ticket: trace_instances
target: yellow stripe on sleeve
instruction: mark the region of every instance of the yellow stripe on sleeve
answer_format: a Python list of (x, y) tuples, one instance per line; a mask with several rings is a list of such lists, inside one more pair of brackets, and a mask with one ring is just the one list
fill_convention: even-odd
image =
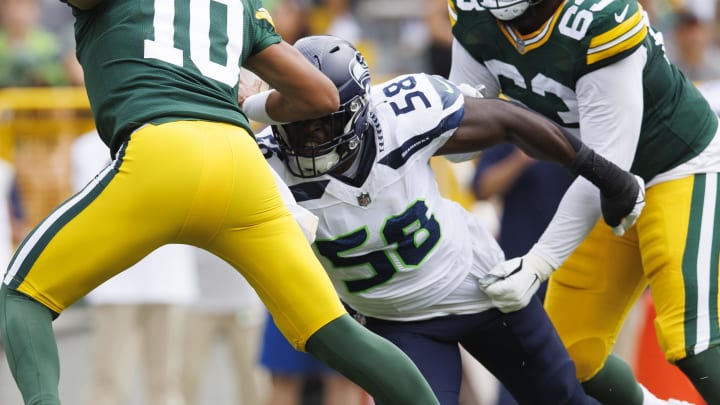
[(449, 18), (452, 28), (457, 22), (457, 12), (454, 5), (452, 0), (448, 0), (448, 10)]
[(608, 31), (595, 37), (591, 40), (587, 55), (587, 64), (589, 65), (608, 58), (633, 47), (642, 42), (647, 34), (647, 27), (643, 15), (642, 8), (639, 7), (635, 14), (630, 18)]

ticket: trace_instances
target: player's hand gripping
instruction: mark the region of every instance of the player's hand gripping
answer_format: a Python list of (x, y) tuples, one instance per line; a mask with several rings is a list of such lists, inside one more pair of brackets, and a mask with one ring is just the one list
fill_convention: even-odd
[(238, 84), (238, 106), (242, 108), (246, 99), (251, 96), (256, 94), (262, 91), (263, 87), (267, 87), (264, 82), (253, 74), (248, 74), (244, 71), (240, 76)]
[(529, 253), (524, 256), (511, 259), (501, 263), (493, 268), (486, 277), (480, 281), (480, 286), (499, 310), (505, 313), (520, 310), (528, 304), (542, 283), (547, 280), (555, 269), (543, 259), (533, 253)]
[(623, 186), (623, 195), (634, 196), (635, 198), (630, 197), (626, 198), (619, 198), (616, 196), (609, 196), (601, 195), (601, 210), (606, 223), (612, 228), (613, 233), (617, 236), (621, 236), (634, 225), (643, 209), (645, 205), (645, 184), (643, 179), (637, 175), (633, 175), (635, 181), (628, 181)]

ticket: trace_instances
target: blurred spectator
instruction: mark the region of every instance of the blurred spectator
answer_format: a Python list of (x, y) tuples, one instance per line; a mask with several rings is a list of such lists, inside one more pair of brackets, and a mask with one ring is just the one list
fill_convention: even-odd
[(638, 0), (638, 2), (648, 14), (649, 20), (652, 25), (655, 29), (665, 33), (671, 25), (671, 20), (670, 16), (674, 13), (674, 11), (677, 6), (677, 0)]
[[(541, 235), (551, 220), (563, 195), (573, 180), (566, 169), (554, 163), (534, 160), (513, 145), (501, 144), (483, 151), (475, 172), (473, 187), (476, 198), (483, 200), (499, 197), (501, 209), (498, 241), (506, 257), (520, 257), (526, 254)], [(501, 386), (498, 395), (497, 405), (516, 405), (517, 401)], [(546, 286), (546, 282), (537, 293), (543, 298)]]
[(44, 28), (57, 35), (63, 36), (68, 34), (71, 44), (70, 44), (74, 49), (74, 31), (73, 33), (74, 18), (72, 14), (72, 9), (65, 4), (64, 2), (56, 0), (37, 0), (40, 8), (40, 17), (39, 22)]
[(720, 76), (714, 80), (704, 81), (697, 83), (697, 87), (709, 102), (713, 110), (716, 114), (720, 114)]
[(0, 0), (0, 61), (0, 87), (22, 86), (51, 86), (68, 85), (78, 80), (78, 65), (73, 52), (69, 51), (69, 47), (63, 47), (60, 39), (55, 35), (47, 30), (39, 23), (40, 11), (38, 0)]
[(361, 42), (364, 38), (363, 32), (361, 27), (354, 16), (353, 10), (354, 2), (351, 0), (324, 0), (323, 3), (329, 13), (329, 24), (324, 31), (318, 33), (333, 35), (347, 40), (353, 43)]
[(243, 277), (239, 277), (236, 271), (228, 264), (216, 256), (201, 249), (196, 249), (198, 261), (198, 297), (190, 306), (186, 325), (185, 360), (183, 385), (185, 393), (186, 405), (203, 404), (201, 392), (204, 383), (208, 383), (206, 376), (210, 374), (208, 362), (218, 343), (224, 343), (229, 350), (227, 361), (234, 376), (235, 400), (231, 403), (243, 405), (260, 405), (266, 403), (270, 383), (268, 374), (259, 364), (260, 343), (265, 317), (265, 311), (262, 303), (255, 292)]
[(362, 41), (363, 37), (362, 28), (355, 18), (353, 8), (354, 1), (348, 0), (268, 0), (262, 2), (273, 16), (277, 30), (284, 40), (292, 44), (301, 37), (312, 34), (326, 34), (335, 35), (355, 42)]
[(429, 61), (429, 65), (430, 71), (427, 73), (437, 74), (447, 78), (449, 73), (450, 67), (452, 40), (451, 28), (447, 10), (448, 4), (446, 0), (425, 0), (426, 5), (425, 12), (425, 22), (427, 26), (429, 34), (429, 41), (427, 53)]
[(720, 50), (714, 41), (712, 26), (710, 22), (701, 18), (693, 12), (685, 10), (672, 15), (674, 21), (666, 46), (669, 57), (688, 78), (694, 81), (705, 81), (720, 78)]
[(292, 44), (301, 37), (308, 35), (310, 28), (308, 17), (309, 6), (305, 0), (268, 0), (263, 2), (264, 6), (268, 9), (274, 20), (276, 29), (285, 41)]
[[(10, 162), (0, 157), (0, 264), (4, 270), (11, 258), (14, 248), (24, 234), (24, 217), (20, 201), (19, 191), (17, 184), (14, 167)], [(0, 363), (5, 362), (4, 352), (2, 346), (2, 342), (0, 339)]]
[[(184, 306), (194, 299), (196, 292), (194, 247), (182, 245), (170, 245), (161, 247), (127, 270), (110, 279), (87, 295), (86, 300), (92, 307), (93, 319), (93, 345), (94, 350), (92, 380), (87, 384), (90, 391), (89, 405), (119, 405), (126, 404), (137, 375), (142, 376), (146, 393), (146, 405), (184, 405), (182, 386), (183, 342), (185, 315)], [(105, 168), (111, 170), (108, 149), (101, 141), (96, 132), (92, 131), (77, 138), (72, 145), (72, 181), (74, 190), (79, 190)], [(108, 242), (111, 249), (113, 241)]]
[(310, 395), (304, 390), (309, 382), (314, 382), (319, 379), (321, 383), (321, 400), (313, 405), (361, 405), (365, 394), (360, 388), (337, 372), (324, 365), (309, 354), (297, 351), (292, 347), (282, 335), (271, 318), (268, 314), (265, 326), (262, 345), (261, 363), (271, 374), (272, 387), (267, 405), (302, 405), (304, 396)]
[(11, 242), (13, 250), (25, 236), (29, 230), (25, 214), (25, 210), (23, 206), (22, 194), (18, 180), (17, 174), (13, 168), (13, 170), (9, 196), (9, 215), (11, 238)]
[(75, 55), (74, 18), (72, 14), (72, 9), (63, 2), (56, 0), (38, 0), (40, 7), (40, 25), (46, 29), (58, 38), (60, 46), (60, 53), (62, 55), (62, 62), (66, 71), (70, 85), (80, 86), (84, 85), (84, 79), (82, 69)]
[(4, 269), (9, 262), (15, 247), (25, 234), (24, 212), (22, 206), (20, 192), (17, 181), (16, 174), (13, 164), (5, 159), (0, 158), (0, 265)]
[(500, 197), (502, 210), (500, 216), (499, 243), (507, 258), (523, 256), (539, 238), (552, 218), (563, 195), (573, 179), (566, 169), (551, 162), (540, 162), (529, 157), (520, 150), (509, 144), (503, 144), (485, 150), (478, 162), (473, 183), (476, 198), (485, 200), (495, 196)]

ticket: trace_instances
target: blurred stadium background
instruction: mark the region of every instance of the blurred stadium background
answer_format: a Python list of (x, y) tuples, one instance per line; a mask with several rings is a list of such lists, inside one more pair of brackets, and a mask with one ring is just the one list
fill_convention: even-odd
[[(336, 33), (354, 42), (366, 56), (375, 82), (400, 73), (424, 71), (445, 75), (449, 62), (449, 25), (445, 12), (447, 5), (446, 0), (394, 0), (265, 0), (280, 29), (286, 20), (291, 27), (290, 14), (284, 15), (287, 6), (299, 10), (301, 29), (284, 35), (288, 42), (294, 42), (293, 36), (299, 34)], [(70, 146), (75, 137), (94, 128), (84, 88), (70, 79), (63, 84), (40, 86), (3, 82), (0, 69), (0, 157), (12, 162), (16, 169), (26, 223), (31, 227), (71, 194), (70, 177)], [(65, 404), (83, 404), (87, 395), (86, 381), (89, 375), (91, 322), (87, 308), (81, 301), (63, 314), (55, 323), (61, 358), (61, 396)], [(466, 165), (451, 165), (443, 160), (434, 162), (443, 191), (486, 219), (491, 230), (498, 225), (493, 203), (477, 203), (467, 189), (473, 168)], [(214, 352), (202, 392), (202, 404), (227, 405), (234, 403), (232, 374), (223, 358), (227, 356), (224, 347), (218, 346)], [(58, 47), (69, 52), (73, 47), (70, 9), (56, 0), (23, 0), (38, 2), (42, 12), (39, 22), (49, 32), (57, 36)], [(642, 332), (641, 328), (652, 328), (641, 311), (628, 325), (630, 339), (618, 348), (619, 353), (636, 365), (637, 345), (642, 340), (652, 348), (652, 336)], [(666, 370), (664, 362), (657, 362), (659, 353), (644, 353), (648, 382), (655, 381), (660, 395), (663, 388), (678, 389), (677, 385), (657, 377), (671, 376), (673, 381), (684, 378)], [(22, 401), (12, 380), (4, 355), (0, 355), (0, 405), (20, 405)], [(142, 374), (133, 376), (135, 391), (128, 405), (142, 405)], [(691, 396), (693, 389), (683, 389)], [(0, 68), (4, 62), (0, 54)], [(58, 64), (62, 57), (58, 51)]]

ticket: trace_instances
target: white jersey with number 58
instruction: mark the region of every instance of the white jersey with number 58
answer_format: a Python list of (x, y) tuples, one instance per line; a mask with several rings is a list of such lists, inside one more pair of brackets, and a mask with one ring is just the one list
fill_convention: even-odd
[(315, 250), (343, 301), (364, 315), (391, 320), (416, 320), (451, 314), (473, 313), (493, 306), (479, 289), (477, 279), (503, 259), (503, 254), (492, 236), (475, 216), (456, 203), (441, 196), (429, 160), (454, 132), (462, 119), (464, 111), (463, 95), (455, 85), (438, 76), (412, 74), (400, 76), (372, 87), (371, 96), (370, 129), (355, 168), (358, 174), (351, 178), (327, 175), (309, 179), (295, 178), (285, 166), (270, 129), (258, 134), (258, 141), (269, 162), (287, 183), (299, 204), (319, 217)]

